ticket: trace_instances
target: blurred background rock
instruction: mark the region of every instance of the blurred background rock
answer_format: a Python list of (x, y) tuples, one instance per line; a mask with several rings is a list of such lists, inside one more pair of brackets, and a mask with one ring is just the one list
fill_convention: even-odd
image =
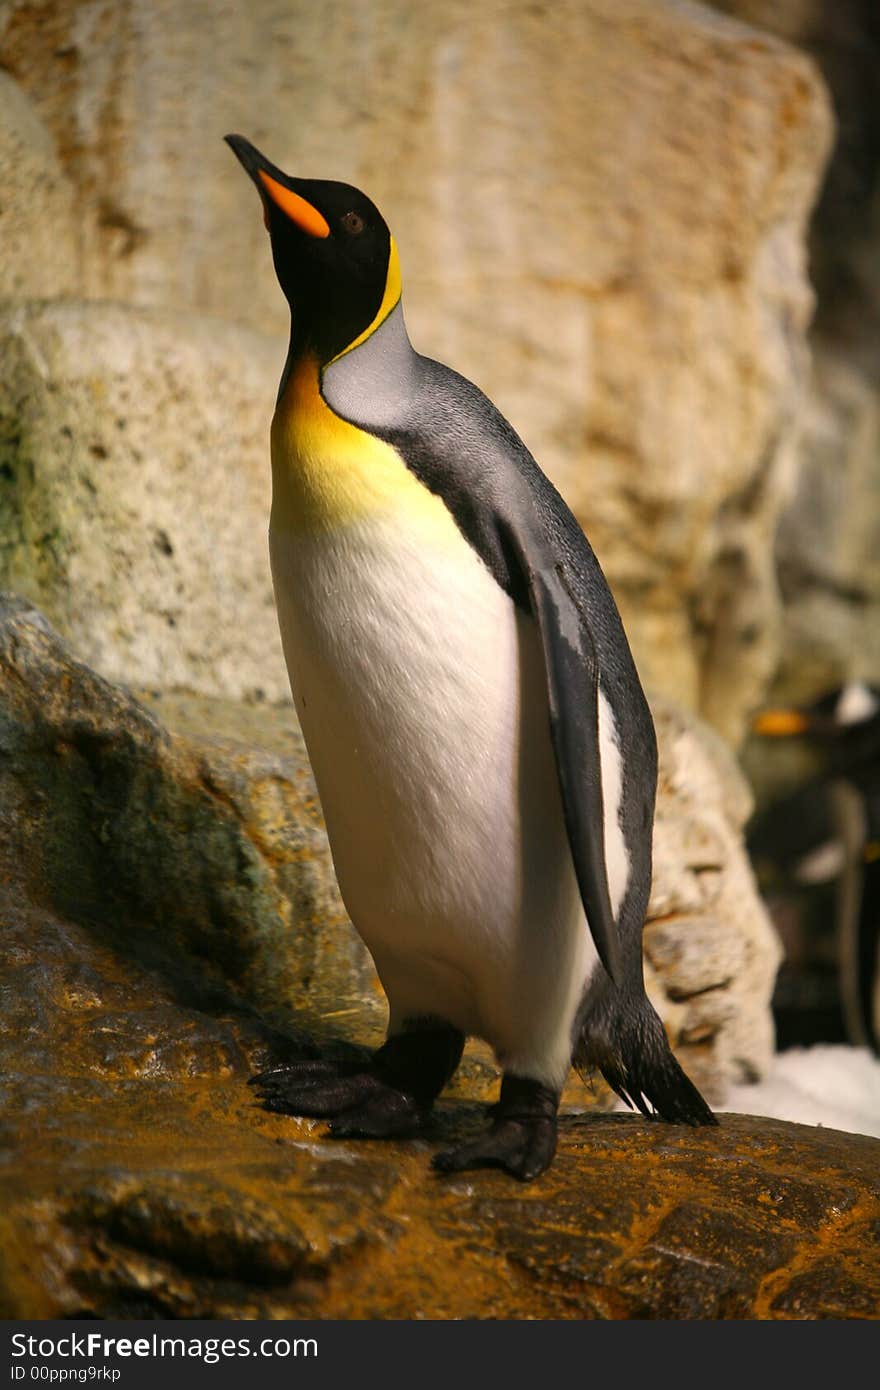
[[(839, 679), (880, 675), (880, 454), (878, 450), (878, 22), (871, 1), (697, 4), (666, 0), (410, 4), (402, 0), (343, 0), (326, 7), (258, 0), (245, 7), (199, 0), (10, 0), (0, 10), (0, 586), (39, 606), (81, 659), (107, 678), (148, 692), (156, 710), (181, 732), (205, 732), (206, 704), (187, 717), (178, 695), (237, 705), (214, 717), (241, 742), (241, 710), (288, 700), (266, 559), (268, 425), (286, 343), (286, 322), (258, 209), (220, 137), (240, 129), (285, 169), (362, 185), (385, 212), (402, 250), (407, 318), (415, 344), (476, 380), (507, 414), (579, 516), (607, 572), (659, 716), (667, 760), (658, 827), (658, 863), (695, 877), (683, 897), (659, 875), (646, 944), (653, 997), (709, 1090), (762, 1074), (773, 1051), (769, 1006), (780, 946), (752, 886), (741, 841), (751, 799), (730, 755), (742, 751), (751, 713), (769, 698), (806, 698)], [(764, 754), (746, 763), (760, 784)]]

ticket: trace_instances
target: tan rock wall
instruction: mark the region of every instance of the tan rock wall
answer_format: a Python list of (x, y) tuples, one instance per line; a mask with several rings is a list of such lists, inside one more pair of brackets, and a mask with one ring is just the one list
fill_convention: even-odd
[(752, 810), (751, 793), (730, 751), (716, 734), (662, 700), (654, 705), (660, 758), (657, 811), (654, 834), (654, 875), (644, 939), (646, 985), (687, 1070), (715, 1099), (722, 1099), (727, 1085), (756, 1079), (765, 1073), (773, 1053), (774, 1037), (770, 1003), (782, 951), (778, 936), (759, 897), (742, 843), (742, 830)]
[(267, 541), (269, 499), (268, 430), (273, 378), (283, 359), (263, 337), (243, 327), (157, 311), (73, 301), (14, 307), (0, 318), (0, 583), (42, 605), (87, 660), (107, 677), (142, 686), (282, 699), (290, 697), (271, 589)]
[(871, 0), (713, 0), (717, 6), (800, 45), (814, 56), (828, 82), (839, 129), (810, 232), (810, 263), (819, 296), (811, 333), (815, 365), (803, 419), (798, 483), (779, 527), (776, 559), (783, 599), (781, 656), (770, 697), (772, 701), (808, 701), (849, 678), (880, 681), (880, 173), (880, 7)]
[(790, 447), (805, 365), (803, 335), (810, 308), (803, 259), (803, 229), (830, 138), (826, 96), (809, 61), (781, 43), (709, 11), (670, 0), (564, 0), (550, 8), (509, 3), (410, 5), (403, 0), (278, 7), (265, 0), (244, 7), (145, 0), (33, 3), (10, 0), (0, 41), (0, 56), (51, 128), (76, 197), (81, 287), (86, 295), (224, 315), (281, 335), (285, 327), (256, 202), (219, 137), (238, 128), (290, 170), (351, 180), (368, 189), (387, 214), (402, 249), (410, 326), (417, 344), (477, 380), (507, 413), (578, 512), (612, 581), (647, 681), (737, 737), (745, 711), (758, 700), (775, 654), (777, 601), (769, 545), (791, 467)]
[(76, 292), (79, 269), (74, 188), (66, 176), (50, 132), (25, 92), (7, 73), (0, 71), (0, 249), (0, 298), (44, 298)]
[(840, 350), (816, 350), (812, 387), (802, 433), (802, 464), (796, 492), (781, 521), (776, 545), (785, 610), (780, 664), (773, 687), (779, 697), (804, 702), (848, 679), (880, 682), (880, 390)]

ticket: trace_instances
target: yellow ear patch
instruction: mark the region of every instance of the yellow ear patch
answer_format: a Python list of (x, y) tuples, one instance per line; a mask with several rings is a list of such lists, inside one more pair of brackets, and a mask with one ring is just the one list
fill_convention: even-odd
[(394, 237), (390, 237), (389, 258), (384, 295), (377, 313), (366, 329), (331, 360), (335, 361), (363, 343), (384, 321), (400, 300), (402, 289), (402, 284), (399, 257)]
[(302, 230), (313, 237), (326, 238), (330, 232), (329, 225), (321, 213), (306, 200), (274, 179), (263, 170), (258, 170), (259, 177), (272, 201)]

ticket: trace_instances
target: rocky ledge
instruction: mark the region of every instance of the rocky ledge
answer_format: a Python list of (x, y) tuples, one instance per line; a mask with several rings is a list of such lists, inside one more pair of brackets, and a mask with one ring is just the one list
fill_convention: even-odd
[[(428, 1169), (431, 1150), (479, 1126), (496, 1077), (484, 1054), (473, 1049), (423, 1140), (379, 1146), (324, 1140), (321, 1125), (263, 1113), (246, 1083), (252, 1071), (272, 1061), (367, 1045), (381, 1036), (383, 1008), (370, 967), (338, 901), (311, 778), (288, 711), (135, 698), (79, 664), (35, 610), (11, 598), (0, 604), (0, 1224), (0, 1317), (872, 1317), (880, 1307), (876, 1250), (880, 1223), (880, 1145), (876, 1140), (727, 1115), (716, 1132), (682, 1130), (604, 1111), (608, 1095), (573, 1084), (566, 1093), (558, 1157), (549, 1173), (526, 1188), (495, 1172), (444, 1181)], [(686, 1064), (722, 1094), (728, 1068), (758, 1055), (738, 1005), (761, 958), (763, 919), (753, 908), (736, 826), (744, 811), (741, 785), (710, 739), (668, 711), (659, 721), (664, 762), (653, 917), (646, 940), (654, 994)], [(170, 734), (148, 704), (185, 733)], [(772, 976), (773, 951), (766, 947), (761, 969)]]
[(458, 1095), (440, 1102), (433, 1132), (422, 1140), (379, 1145), (323, 1140), (319, 1124), (269, 1115), (256, 1106), (246, 1080), (253, 1065), (293, 1052), (292, 1044), (241, 1014), (193, 1007), (172, 983), (121, 959), (83, 928), (4, 899), (4, 1092), (0, 1178), (0, 1317), (458, 1318), (871, 1318), (880, 1310), (880, 1143), (872, 1139), (727, 1114), (716, 1131), (681, 1129), (621, 1114), (564, 1113), (557, 1158), (549, 1173), (527, 1188), (491, 1171), (445, 1181), (428, 1169), (431, 1149), (482, 1124), (482, 1106)]

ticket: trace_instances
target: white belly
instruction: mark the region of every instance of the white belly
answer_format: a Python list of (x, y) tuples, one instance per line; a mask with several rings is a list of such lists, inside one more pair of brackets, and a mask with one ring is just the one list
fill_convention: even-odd
[(293, 694), (315, 774), (343, 899), (354, 923), (370, 949), (389, 998), (392, 1027), (408, 1017), (434, 1015), (491, 1042), (503, 1066), (558, 1085), (568, 1069), (573, 1018), (596, 957), (581, 905), (566, 834), (549, 732), (547, 703), (537, 632), (531, 619), (520, 614), (455, 528), (413, 516), (405, 510), (360, 518), (318, 534), (273, 529), (270, 539), (277, 608)]

